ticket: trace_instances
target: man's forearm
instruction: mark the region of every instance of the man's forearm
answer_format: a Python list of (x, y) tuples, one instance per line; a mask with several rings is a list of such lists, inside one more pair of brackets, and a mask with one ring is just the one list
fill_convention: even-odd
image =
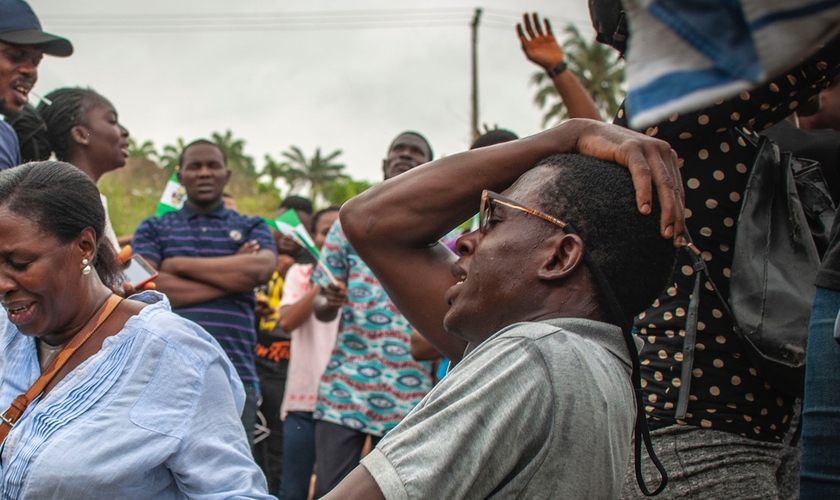
[(239, 254), (221, 257), (174, 257), (163, 261), (161, 268), (180, 277), (199, 282), (224, 290), (229, 293), (247, 292), (269, 281), (276, 266), (276, 258), (270, 250), (261, 250), (255, 254)]
[(194, 305), (226, 296), (228, 292), (217, 287), (196, 281), (185, 279), (175, 275), (166, 272), (160, 271), (155, 281), (157, 290), (167, 295), (173, 308), (185, 307)]

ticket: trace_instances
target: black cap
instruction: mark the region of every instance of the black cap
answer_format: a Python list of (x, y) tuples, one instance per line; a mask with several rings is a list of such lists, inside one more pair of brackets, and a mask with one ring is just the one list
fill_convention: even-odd
[(42, 31), (41, 24), (30, 6), (22, 0), (0, 0), (0, 41), (12, 44), (36, 46), (44, 50), (46, 54), (62, 57), (70, 56), (73, 52), (72, 44), (68, 40)]

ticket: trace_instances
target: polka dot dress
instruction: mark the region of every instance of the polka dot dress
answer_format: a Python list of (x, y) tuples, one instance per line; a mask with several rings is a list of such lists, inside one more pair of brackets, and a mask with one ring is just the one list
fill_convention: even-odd
[[(672, 282), (651, 307), (635, 319), (637, 334), (645, 342), (640, 354), (645, 404), (651, 430), (679, 423), (729, 432), (764, 441), (780, 441), (788, 428), (794, 401), (769, 385), (748, 359), (740, 340), (709, 282), (701, 282), (699, 321), (688, 408), (685, 420), (676, 420), (675, 415), (683, 358), (682, 354), (687, 312), (695, 278), (691, 260), (686, 252), (680, 252)], [(781, 119), (818, 90), (812, 83), (822, 80), (827, 64), (812, 60), (796, 70), (755, 91), (742, 93), (734, 99), (692, 114), (677, 115), (647, 130), (647, 134), (668, 141), (683, 160), (681, 169), (686, 195), (686, 220), (689, 231), (723, 297), (729, 298), (729, 281), (737, 221), (746, 184), (757, 150), (742, 134), (754, 136), (752, 129), (762, 130)], [(615, 123), (626, 126), (626, 119), (622, 108)]]

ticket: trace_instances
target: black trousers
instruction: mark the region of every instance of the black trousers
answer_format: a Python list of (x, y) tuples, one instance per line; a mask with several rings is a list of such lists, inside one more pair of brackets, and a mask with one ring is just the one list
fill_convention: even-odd
[[(341, 482), (360, 462), (362, 450), (369, 435), (344, 426), (319, 420), (316, 424), (316, 461), (315, 468), (316, 480), (314, 494), (314, 498), (318, 499), (325, 495)], [(378, 436), (370, 436), (372, 449), (382, 439)]]
[(266, 421), (266, 425), (270, 432), (269, 436), (253, 446), (253, 454), (256, 461), (266, 476), (269, 493), (276, 496), (279, 492), (282, 469), (283, 451), (283, 425), (280, 415), (280, 409), (283, 401), (288, 368), (288, 359), (277, 362), (257, 356), (256, 361), (256, 370), (260, 380), (260, 387), (263, 399), (259, 408)]

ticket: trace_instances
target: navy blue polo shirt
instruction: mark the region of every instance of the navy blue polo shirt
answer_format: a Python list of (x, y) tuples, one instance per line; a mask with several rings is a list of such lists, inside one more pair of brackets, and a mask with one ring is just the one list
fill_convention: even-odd
[[(167, 258), (180, 256), (185, 257), (217, 257), (235, 254), (244, 242), (256, 240), (260, 246), (276, 252), (275, 244), (270, 230), (261, 218), (242, 215), (221, 205), (217, 208), (203, 215), (186, 206), (179, 211), (145, 219), (137, 228), (132, 241), (133, 252), (158, 265)], [(254, 317), (255, 297), (253, 291), (241, 293), (233, 293), (224, 297), (188, 307), (173, 309), (174, 312), (202, 326), (217, 340), (229, 357), (243, 382), (257, 382), (254, 355), (256, 340)]]

